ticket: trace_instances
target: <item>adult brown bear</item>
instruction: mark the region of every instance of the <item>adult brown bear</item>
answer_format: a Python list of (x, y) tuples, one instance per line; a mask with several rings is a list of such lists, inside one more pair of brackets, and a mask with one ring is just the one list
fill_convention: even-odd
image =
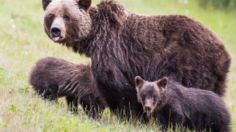
[(45, 8), (44, 25), (45, 31), (54, 42), (63, 44), (77, 52), (91, 57), (93, 74), (95, 78), (98, 88), (102, 94), (111, 110), (117, 114), (125, 115), (129, 118), (131, 114), (140, 115), (143, 113), (141, 104), (137, 102), (135, 87), (133, 79), (137, 74), (145, 79), (151, 81), (157, 80), (164, 76), (170, 76), (183, 85), (187, 87), (205, 88), (214, 92), (221, 96), (224, 94), (226, 77), (230, 64), (230, 58), (224, 47), (223, 43), (208, 29), (198, 22), (185, 16), (176, 15), (162, 16), (144, 16), (126, 11), (122, 6), (114, 1), (103, 1), (95, 6), (91, 6), (91, 0), (42, 0), (44, 10)]

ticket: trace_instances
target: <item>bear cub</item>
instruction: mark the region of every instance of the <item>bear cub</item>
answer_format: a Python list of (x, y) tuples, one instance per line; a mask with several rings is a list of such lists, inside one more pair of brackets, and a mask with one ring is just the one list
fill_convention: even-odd
[(154, 117), (161, 126), (163, 130), (167, 130), (168, 126), (175, 130), (177, 126), (183, 126), (185, 130), (187, 128), (191, 130), (201, 131), (224, 132), (230, 132), (230, 117), (229, 113), (226, 108), (224, 103), (220, 97), (214, 93), (210, 91), (193, 88), (187, 88), (170, 78), (165, 77), (159, 80), (151, 82), (144, 80), (139, 76), (135, 76), (135, 82), (137, 93), (138, 100), (142, 105), (144, 110), (149, 117)]
[(56, 100), (60, 97), (66, 97), (66, 100), (69, 110), (75, 113), (77, 113), (78, 108), (78, 104), (80, 104), (87, 115), (92, 118), (97, 119), (101, 118), (102, 113), (105, 108), (105, 104), (95, 84), (93, 76), (91, 71), (91, 67), (89, 65), (77, 64), (71, 63), (65, 60), (57, 58), (51, 57), (47, 57), (40, 60), (36, 63), (36, 66), (32, 69), (29, 80), (34, 90), (43, 98), (51, 101)]

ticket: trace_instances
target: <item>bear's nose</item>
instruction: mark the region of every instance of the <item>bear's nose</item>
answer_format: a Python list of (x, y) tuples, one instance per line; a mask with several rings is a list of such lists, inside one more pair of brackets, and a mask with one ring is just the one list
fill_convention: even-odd
[(151, 107), (149, 106), (145, 106), (145, 110), (146, 112), (150, 112), (151, 111)]
[(61, 30), (59, 28), (55, 27), (54, 26), (51, 30), (52, 37), (60, 37), (61, 35)]

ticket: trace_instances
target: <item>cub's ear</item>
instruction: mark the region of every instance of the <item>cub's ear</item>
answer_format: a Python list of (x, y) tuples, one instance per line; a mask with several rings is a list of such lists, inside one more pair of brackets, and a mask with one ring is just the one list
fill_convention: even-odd
[(42, 0), (42, 4), (44, 11), (46, 9), (49, 4), (50, 4), (52, 0)]
[(168, 82), (168, 78), (166, 77), (163, 78), (157, 81), (157, 86), (161, 88), (164, 88), (165, 89)]
[(88, 10), (91, 5), (91, 0), (76, 0), (79, 6), (80, 7), (86, 11)]
[(137, 91), (143, 86), (144, 82), (144, 81), (140, 76), (136, 76), (135, 79), (135, 86)]

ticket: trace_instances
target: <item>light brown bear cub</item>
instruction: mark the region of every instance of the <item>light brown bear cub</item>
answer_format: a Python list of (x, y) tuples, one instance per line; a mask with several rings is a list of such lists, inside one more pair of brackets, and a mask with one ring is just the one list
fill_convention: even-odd
[(162, 127), (165, 131), (169, 126), (175, 130), (177, 126), (183, 126), (182, 130), (187, 128), (191, 130), (199, 131), (228, 132), (230, 131), (230, 117), (229, 113), (226, 108), (224, 103), (219, 96), (214, 93), (210, 91), (193, 88), (187, 88), (183, 86), (177, 82), (169, 78), (165, 77), (156, 81), (151, 82), (144, 80), (141, 77), (137, 76), (135, 78), (135, 82), (137, 93), (138, 100), (142, 105), (144, 110), (150, 118), (151, 114)]

